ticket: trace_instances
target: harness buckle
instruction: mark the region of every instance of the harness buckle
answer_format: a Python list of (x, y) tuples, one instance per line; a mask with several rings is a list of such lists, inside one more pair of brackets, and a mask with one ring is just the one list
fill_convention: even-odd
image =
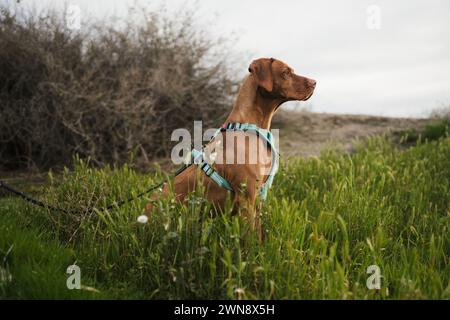
[[(194, 164), (198, 165), (202, 163), (203, 161), (203, 152), (198, 152), (197, 150), (198, 154), (196, 156), (194, 153), (193, 162)], [(195, 148), (194, 150), (196, 151)]]

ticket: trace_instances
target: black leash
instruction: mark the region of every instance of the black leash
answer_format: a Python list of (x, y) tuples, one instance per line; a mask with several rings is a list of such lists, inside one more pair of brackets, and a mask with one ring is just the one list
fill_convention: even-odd
[(26, 201), (43, 208), (46, 208), (53, 211), (59, 211), (64, 213), (68, 213), (67, 211), (61, 208), (57, 208), (44, 203), (43, 202), (23, 193), (23, 192), (17, 190), (11, 187), (4, 182), (0, 180), (0, 188), (5, 190), (20, 197)]
[[(68, 214), (69, 212), (67, 210), (49, 205), (22, 192), (6, 184), (4, 181), (0, 180), (0, 189), (4, 189), (8, 192), (16, 195), (28, 202), (40, 207), (45, 208), (52, 211), (57, 211)], [(156, 189), (162, 187), (167, 180), (167, 177), (159, 183), (150, 187), (146, 190), (133, 197), (126, 199), (117, 201), (106, 207), (100, 208), (99, 211), (109, 210), (117, 206), (118, 207), (142, 197), (147, 194)], [(185, 170), (189, 165), (185, 165), (180, 168), (175, 172), (175, 176), (176, 176)], [(87, 211), (91, 212), (96, 208), (92, 208)]]

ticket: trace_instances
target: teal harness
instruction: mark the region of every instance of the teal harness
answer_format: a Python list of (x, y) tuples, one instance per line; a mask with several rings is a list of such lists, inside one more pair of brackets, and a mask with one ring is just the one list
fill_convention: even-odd
[[(262, 200), (266, 199), (268, 191), (272, 185), (273, 179), (278, 169), (278, 161), (279, 155), (276, 149), (272, 133), (268, 130), (262, 129), (253, 124), (245, 123), (229, 123), (223, 125), (220, 129), (216, 131), (211, 140), (215, 138), (219, 133), (227, 131), (241, 131), (254, 133), (265, 141), (272, 150), (272, 157), (271, 168), (267, 179), (261, 187), (259, 191), (259, 194)], [(220, 186), (230, 191), (234, 191), (229, 182), (225, 179), (209, 164), (205, 160), (203, 147), (201, 151), (193, 149), (191, 153), (193, 163), (199, 166), (203, 172)]]

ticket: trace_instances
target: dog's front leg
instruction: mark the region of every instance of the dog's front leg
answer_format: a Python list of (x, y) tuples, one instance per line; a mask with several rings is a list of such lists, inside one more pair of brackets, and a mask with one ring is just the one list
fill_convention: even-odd
[(247, 230), (246, 234), (250, 231), (252, 232), (257, 231), (259, 241), (262, 242), (262, 231), (261, 222), (258, 216), (259, 212), (255, 209), (256, 195), (256, 185), (250, 183), (249, 185), (243, 184), (235, 195), (234, 202), (234, 211), (238, 211), (242, 216), (244, 220), (249, 226), (249, 230)]

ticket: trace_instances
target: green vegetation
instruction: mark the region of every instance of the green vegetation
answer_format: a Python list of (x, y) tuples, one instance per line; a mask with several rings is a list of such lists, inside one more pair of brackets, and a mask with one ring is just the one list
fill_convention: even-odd
[[(288, 160), (277, 176), (263, 212), (265, 241), (259, 245), (255, 235), (243, 236), (247, 228), (240, 218), (226, 215), (210, 218), (210, 206), (202, 201), (199, 194), (193, 195), (189, 206), (180, 206), (171, 199), (161, 202), (146, 225), (135, 222), (147, 201), (143, 199), (109, 212), (95, 212), (91, 214), (67, 214), (51, 213), (24, 203), (18, 199), (4, 198), (0, 199), (0, 261), (3, 274), (11, 274), (11, 282), (4, 278), (0, 285), (0, 298), (144, 298), (310, 299), (450, 299), (450, 137), (419, 144), (403, 152), (386, 139), (377, 137), (358, 147), (356, 153), (350, 156), (333, 151), (324, 152), (320, 158)], [(84, 205), (100, 207), (120, 197), (128, 196), (131, 190), (138, 192), (161, 178), (161, 174), (144, 176), (127, 167), (95, 169), (78, 159), (73, 170), (66, 170), (58, 183), (51, 177), (42, 198), (74, 211), (82, 210)], [(82, 284), (100, 290), (69, 290), (65, 288), (67, 266), (75, 262), (82, 269)], [(379, 265), (382, 277), (381, 290), (367, 290), (367, 266)]]
[(432, 141), (437, 140), (443, 137), (450, 137), (450, 120), (445, 118), (446, 117), (442, 117), (432, 121), (428, 124), (427, 124), (423, 130), (410, 129), (397, 133), (397, 136), (400, 137), (400, 142), (403, 144), (416, 144), (422, 141)]

